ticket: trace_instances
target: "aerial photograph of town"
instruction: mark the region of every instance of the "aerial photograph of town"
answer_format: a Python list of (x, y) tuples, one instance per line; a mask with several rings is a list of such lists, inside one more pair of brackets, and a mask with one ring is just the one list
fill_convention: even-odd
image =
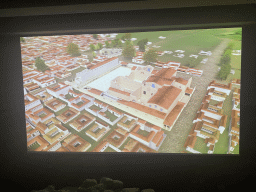
[(211, 154), (239, 154), (240, 114), (240, 92), (242, 28), (216, 28), (210, 29), (136, 32), (124, 33), (39, 36), (20, 37), (21, 55), (23, 80), (27, 143), (28, 152), (34, 151), (53, 152), (125, 152)]

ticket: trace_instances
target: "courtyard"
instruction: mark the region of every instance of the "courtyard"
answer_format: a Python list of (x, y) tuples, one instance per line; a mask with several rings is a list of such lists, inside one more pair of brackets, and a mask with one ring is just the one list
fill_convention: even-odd
[(101, 77), (90, 83), (86, 86), (89, 87), (94, 88), (105, 92), (106, 91), (109, 89), (112, 80), (119, 76), (126, 76), (130, 75), (131, 71), (131, 69), (126, 67), (118, 67), (118, 68)]

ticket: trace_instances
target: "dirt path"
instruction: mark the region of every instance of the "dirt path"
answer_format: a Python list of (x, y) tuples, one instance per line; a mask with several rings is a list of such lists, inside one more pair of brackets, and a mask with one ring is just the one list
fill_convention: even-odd
[[(202, 100), (206, 93), (208, 85), (215, 77), (218, 71), (218, 67), (217, 65), (221, 57), (221, 55), (228, 44), (229, 39), (224, 39), (213, 51), (206, 64), (204, 64), (201, 68), (203, 71), (203, 75), (200, 77), (196, 77), (192, 76), (192, 83), (190, 87), (196, 87), (196, 89), (185, 109), (184, 109), (179, 118), (170, 132), (165, 131), (167, 136), (164, 142), (160, 148), (158, 153), (179, 153), (185, 149), (184, 147), (185, 141), (191, 129), (193, 124), (192, 122), (195, 117), (196, 113), (200, 107)], [(177, 73), (177, 76), (186, 79), (190, 78), (191, 76), (186, 74), (181, 73)]]

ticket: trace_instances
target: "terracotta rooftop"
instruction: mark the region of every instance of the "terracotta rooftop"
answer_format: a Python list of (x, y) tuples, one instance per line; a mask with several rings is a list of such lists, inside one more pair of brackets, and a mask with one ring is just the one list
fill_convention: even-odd
[(116, 59), (118, 59), (118, 57), (113, 57), (111, 58), (110, 58), (104, 61), (98, 63), (90, 68), (91, 70), (103, 65), (107, 63)]
[(170, 79), (176, 72), (176, 70), (171, 68), (162, 68), (159, 72), (154, 75), (155, 76), (160, 76), (161, 78), (165, 78)]
[(157, 83), (157, 84), (162, 86), (165, 85), (171, 85), (173, 81), (173, 80), (166, 78), (162, 78), (161, 76), (157, 76), (153, 75), (154, 76), (150, 76), (146, 81), (147, 82), (152, 82)]
[(232, 86), (232, 84), (230, 83), (227, 85), (214, 82), (216, 81), (214, 80), (211, 82), (210, 82), (209, 86), (212, 86), (219, 87), (219, 88), (231, 90)]
[(182, 90), (173, 86), (165, 86), (161, 88), (157, 90), (157, 92), (148, 102), (148, 103), (152, 103), (160, 106), (166, 109), (170, 109), (169, 108), (175, 100), (178, 97)]
[(162, 112), (159, 111), (152, 108), (150, 108), (146, 106), (133, 102), (122, 100), (117, 101), (120, 103), (128, 106), (141, 111), (152, 115), (162, 119), (164, 119), (166, 115), (166, 113)]
[(92, 151), (93, 152), (100, 152), (100, 150), (108, 144), (108, 141), (104, 140), (96, 146)]
[(130, 93), (120, 90), (116, 89), (112, 87), (109, 87), (109, 90), (122, 94), (128, 96), (130, 96)]
[(179, 77), (173, 77), (175, 78), (171, 78), (173, 79), (177, 82), (184, 85), (187, 85), (188, 82), (189, 81)]
[(186, 103), (178, 102), (177, 104), (173, 109), (167, 116), (164, 121), (164, 124), (168, 126), (172, 126), (174, 122), (177, 118), (183, 108), (185, 104)]
[(101, 95), (103, 92), (97, 89), (93, 88), (87, 91), (89, 91), (89, 92), (99, 95)]
[(156, 153), (158, 152), (146, 146), (139, 142), (133, 147), (133, 149), (129, 152), (137, 152), (140, 150), (138, 149), (142, 149), (146, 152), (151, 153)]
[(187, 87), (185, 91), (185, 93), (192, 94), (193, 90), (192, 88)]
[(184, 146), (185, 147), (195, 148), (194, 147), (195, 143), (196, 143), (197, 138), (198, 137), (194, 136), (189, 135), (186, 140)]

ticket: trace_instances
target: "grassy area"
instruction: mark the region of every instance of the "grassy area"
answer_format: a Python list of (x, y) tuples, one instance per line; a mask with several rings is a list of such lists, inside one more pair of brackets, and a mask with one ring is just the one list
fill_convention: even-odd
[(229, 135), (229, 125), (231, 117), (232, 103), (232, 91), (229, 96), (225, 99), (223, 106), (223, 114), (228, 116), (227, 121), (226, 127), (224, 131), (220, 136), (219, 140), (215, 145), (214, 154), (227, 154), (228, 150)]
[(99, 111), (101, 108), (95, 105), (93, 105), (89, 107), (89, 109), (94, 110), (95, 109)]
[[(72, 134), (76, 134), (91, 144), (91, 146), (87, 151), (87, 152), (91, 152), (99, 143), (109, 135), (116, 126), (117, 125), (111, 126), (110, 125), (111, 130), (109, 131), (98, 141), (97, 142), (88, 136), (88, 134), (87, 136), (85, 132), (91, 128), (94, 124), (94, 123), (91, 124), (87, 127), (81, 131), (79, 132), (72, 128), (69, 124), (79, 118), (82, 114), (86, 113), (90, 113), (84, 110), (83, 109), (80, 113), (80, 115), (75, 118), (71, 121), (65, 124), (63, 124)], [(98, 120), (103, 121), (97, 117), (96, 116), (96, 120)], [(93, 116), (95, 115), (90, 114)], [(65, 106), (64, 110), (66, 108)]]
[(240, 69), (241, 71), (241, 55), (231, 55), (231, 68), (234, 69)]
[(38, 116), (41, 118), (42, 118), (46, 116), (45, 112), (44, 114), (43, 112), (42, 114)]
[[(149, 39), (147, 40), (153, 44), (148, 46), (151, 47), (154, 45), (161, 46), (156, 50), (161, 51), (172, 51), (175, 53), (169, 54), (165, 54), (162, 56), (158, 56), (159, 60), (164, 62), (171, 61), (181, 62), (181, 65), (186, 65), (192, 58), (197, 65), (195, 68), (200, 68), (202, 59), (206, 58), (208, 56), (199, 55), (197, 54), (202, 50), (205, 51), (212, 51), (219, 45), (223, 38), (229, 38), (234, 39), (232, 34), (236, 33), (240, 29), (236, 28), (222, 28), (218, 29), (204, 29), (190, 30), (164, 31), (144, 32), (132, 33), (132, 38), (136, 38), (138, 39), (132, 43), (136, 46), (138, 41), (147, 38)], [(186, 55), (182, 58), (172, 56), (176, 54), (174, 50), (182, 50), (186, 51), (182, 54)], [(192, 54), (199, 56), (197, 59), (190, 57), (188, 57)], [(159, 39), (158, 36), (162, 36), (167, 37), (164, 39)], [(119, 38), (124, 34), (118, 34), (117, 38)]]
[(69, 106), (67, 106), (62, 109), (56, 112), (54, 112), (55, 114), (55, 116), (57, 116), (61, 114), (69, 109)]
[(36, 142), (32, 144), (28, 147), (28, 151), (33, 151), (39, 147), (40, 147), (40, 143), (39, 145), (38, 142)]
[(85, 102), (81, 101), (76, 104), (79, 106), (81, 105)]
[(103, 151), (106, 152), (117, 152), (115, 150), (110, 147), (108, 147)]
[(236, 146), (235, 146), (234, 150), (230, 153), (234, 154), (239, 154), (239, 144)]
[(234, 40), (241, 41), (242, 39), (242, 28), (232, 28), (228, 29), (226, 32), (219, 34), (218, 35), (218, 36), (228, 38)]
[(202, 154), (206, 154), (208, 152), (209, 148), (208, 148), (206, 143), (205, 142), (204, 143), (205, 139), (198, 137), (197, 138), (197, 139), (193, 149), (202, 153)]
[(108, 117), (111, 122), (115, 121), (118, 117), (114, 115), (108, 111), (105, 112), (105, 113), (107, 117)]
[(129, 136), (124, 143), (118, 148), (121, 150), (125, 149), (124, 148), (131, 139)]
[(139, 134), (146, 137), (148, 136), (149, 132), (144, 130), (139, 129), (137, 132)]
[(69, 99), (73, 98), (73, 96), (69, 94), (66, 94), (65, 97), (68, 101)]
[(209, 104), (212, 105), (216, 105), (220, 102), (215, 100), (214, 100), (210, 100)]

